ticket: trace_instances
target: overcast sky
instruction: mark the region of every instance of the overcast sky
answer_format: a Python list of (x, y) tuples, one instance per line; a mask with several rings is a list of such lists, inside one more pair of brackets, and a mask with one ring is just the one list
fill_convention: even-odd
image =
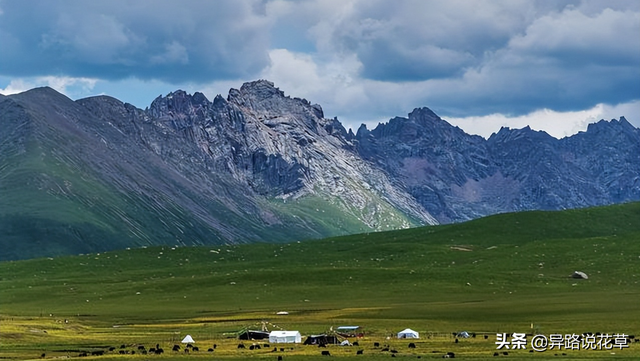
[(575, 1), (565, 0), (420, 0), (198, 1), (180, 0), (94, 1), (72, 0), (0, 0), (0, 94), (10, 94), (46, 84), (74, 99), (105, 93), (144, 109), (157, 97), (178, 89), (203, 92), (211, 101), (218, 93), (226, 97), (230, 88), (239, 88), (245, 80), (268, 79), (291, 97), (302, 97), (322, 106), (326, 117), (338, 117), (349, 129), (366, 122), (370, 128), (395, 116), (405, 116), (416, 107), (429, 107), (443, 118), (469, 132), (487, 137), (502, 126), (520, 128), (529, 125), (559, 138), (583, 130), (589, 122), (623, 116), (640, 128), (640, 0), (611, 0)]

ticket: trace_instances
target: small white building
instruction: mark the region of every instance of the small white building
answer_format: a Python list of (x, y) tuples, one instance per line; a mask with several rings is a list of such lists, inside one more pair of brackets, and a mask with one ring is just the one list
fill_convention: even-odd
[(301, 343), (301, 335), (299, 331), (272, 331), (269, 335), (269, 343)]
[(409, 338), (414, 339), (418, 339), (419, 337), (419, 333), (413, 330), (409, 329), (404, 329), (406, 330), (400, 331), (397, 335), (398, 339), (405, 339)]

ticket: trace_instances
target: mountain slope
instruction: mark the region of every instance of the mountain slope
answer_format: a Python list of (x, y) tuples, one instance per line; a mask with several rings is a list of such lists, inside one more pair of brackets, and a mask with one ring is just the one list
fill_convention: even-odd
[(299, 98), (291, 98), (266, 80), (250, 82), (210, 101), (201, 93), (189, 94), (179, 90), (156, 99), (145, 111), (105, 95), (73, 101), (47, 87), (0, 98), (0, 231), (1, 260), (99, 251), (159, 244), (184, 245), (261, 242), (280, 242), (462, 221), (497, 213), (534, 209), (564, 209), (640, 200), (640, 131), (623, 119), (589, 125), (588, 131), (560, 140), (528, 128), (516, 130), (504, 128), (487, 139), (470, 135), (446, 122), (426, 107), (413, 110), (407, 118), (397, 117), (369, 131), (364, 125), (353, 135), (336, 119), (326, 119), (320, 106)]
[[(3, 132), (0, 141), (0, 225), (2, 260), (106, 250), (156, 244), (205, 244), (265, 241), (276, 242), (403, 227), (435, 222), (412, 198), (391, 186), (383, 173), (357, 158), (342, 138), (329, 136), (333, 122), (318, 117), (319, 109), (302, 100), (285, 97), (269, 83), (257, 81), (256, 86), (266, 85), (267, 93), (261, 94), (260, 89), (242, 90), (230, 94), (229, 102), (219, 97), (212, 103), (199, 93), (192, 96), (180, 91), (157, 99), (146, 112), (106, 96), (73, 101), (46, 87), (0, 99)], [(271, 112), (256, 113), (274, 101), (280, 104)]]
[(488, 139), (466, 134), (460, 129), (450, 125), (427, 108), (415, 109), (407, 118), (397, 117), (371, 131), (362, 126), (356, 134), (357, 147), (360, 154), (383, 169), (434, 216), (440, 223), (457, 222), (496, 213), (538, 209), (553, 210), (601, 205), (640, 200), (640, 129), (635, 128), (622, 117), (620, 121), (601, 121), (588, 127), (587, 131), (559, 140), (543, 132), (534, 131), (528, 127), (521, 129), (503, 128)]

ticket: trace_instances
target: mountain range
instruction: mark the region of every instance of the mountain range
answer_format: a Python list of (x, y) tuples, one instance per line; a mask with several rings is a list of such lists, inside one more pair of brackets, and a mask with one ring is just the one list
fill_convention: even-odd
[(0, 259), (5, 260), (93, 252), (151, 245), (186, 245), (282, 242), (464, 221), (492, 214), (534, 209), (549, 210), (594, 206), (640, 200), (640, 131), (623, 118), (590, 124), (587, 130), (561, 140), (531, 129), (502, 129), (487, 139), (468, 134), (446, 122), (428, 108), (417, 108), (406, 117), (396, 117), (370, 130), (364, 124), (355, 132), (345, 129), (337, 118), (326, 118), (320, 105), (287, 95), (267, 80), (258, 80), (230, 90), (227, 98), (217, 95), (212, 102), (201, 93), (189, 94), (180, 90), (158, 97), (144, 110), (106, 95), (74, 100), (46, 87), (0, 98)]

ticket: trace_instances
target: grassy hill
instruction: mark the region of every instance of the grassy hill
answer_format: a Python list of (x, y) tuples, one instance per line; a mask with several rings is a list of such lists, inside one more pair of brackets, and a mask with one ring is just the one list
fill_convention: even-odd
[[(336, 235), (364, 232), (373, 228), (364, 222), (360, 210), (336, 196), (312, 195), (286, 201), (247, 190), (248, 184), (238, 181), (234, 175), (204, 165), (215, 158), (196, 154), (201, 145), (186, 143), (181, 134), (154, 140), (166, 147), (163, 156), (148, 147), (158, 130), (142, 121), (142, 109), (129, 115), (124, 104), (112, 98), (102, 96), (75, 102), (50, 88), (39, 88), (0, 99), (0, 186), (0, 261), (101, 252), (132, 247), (173, 244), (188, 246), (269, 241), (279, 243), (305, 238), (323, 238)], [(397, 229), (423, 223), (408, 218), (385, 201), (364, 188), (356, 188), (355, 193), (370, 194), (368, 202), (379, 207), (369, 213), (386, 220), (378, 229)], [(132, 133), (123, 131), (129, 126), (136, 128)], [(134, 115), (138, 117), (135, 126), (131, 119)], [(118, 122), (128, 123), (120, 128), (116, 126)], [(152, 129), (137, 129), (149, 125)]]
[[(272, 329), (297, 329), (304, 335), (321, 333), (336, 325), (355, 324), (362, 326), (367, 336), (359, 341), (370, 359), (388, 359), (389, 354), (371, 348), (375, 340), (401, 350), (398, 356), (441, 357), (446, 350), (477, 360), (494, 355), (496, 333), (516, 332), (558, 334), (591, 332), (640, 334), (640, 202), (613, 206), (560, 212), (529, 212), (499, 215), (455, 225), (438, 226), (293, 243), (203, 247), (159, 247), (134, 249), (87, 255), (0, 263), (0, 335), (0, 354), (19, 359), (35, 358), (46, 352), (56, 356), (113, 345), (162, 344), (167, 348), (189, 333), (201, 344), (221, 344), (215, 355), (230, 359), (276, 359), (270, 350), (252, 353), (236, 350), (233, 332), (245, 327), (259, 328), (263, 321)], [(566, 351), (568, 359), (637, 359), (640, 355), (640, 343), (632, 343), (630, 348), (611, 351)], [(417, 350), (407, 350), (406, 340), (385, 339), (408, 326), (422, 334)], [(297, 345), (285, 355), (287, 360), (321, 359), (316, 347)], [(554, 354), (511, 351), (510, 359), (543, 358)], [(463, 330), (485, 336), (455, 342), (450, 333)], [(355, 357), (355, 349), (331, 348), (335, 358)], [(575, 270), (589, 274), (588, 281), (569, 278)], [(162, 359), (181, 359), (187, 356), (168, 354)], [(288, 316), (276, 316), (277, 311), (289, 311)]]

